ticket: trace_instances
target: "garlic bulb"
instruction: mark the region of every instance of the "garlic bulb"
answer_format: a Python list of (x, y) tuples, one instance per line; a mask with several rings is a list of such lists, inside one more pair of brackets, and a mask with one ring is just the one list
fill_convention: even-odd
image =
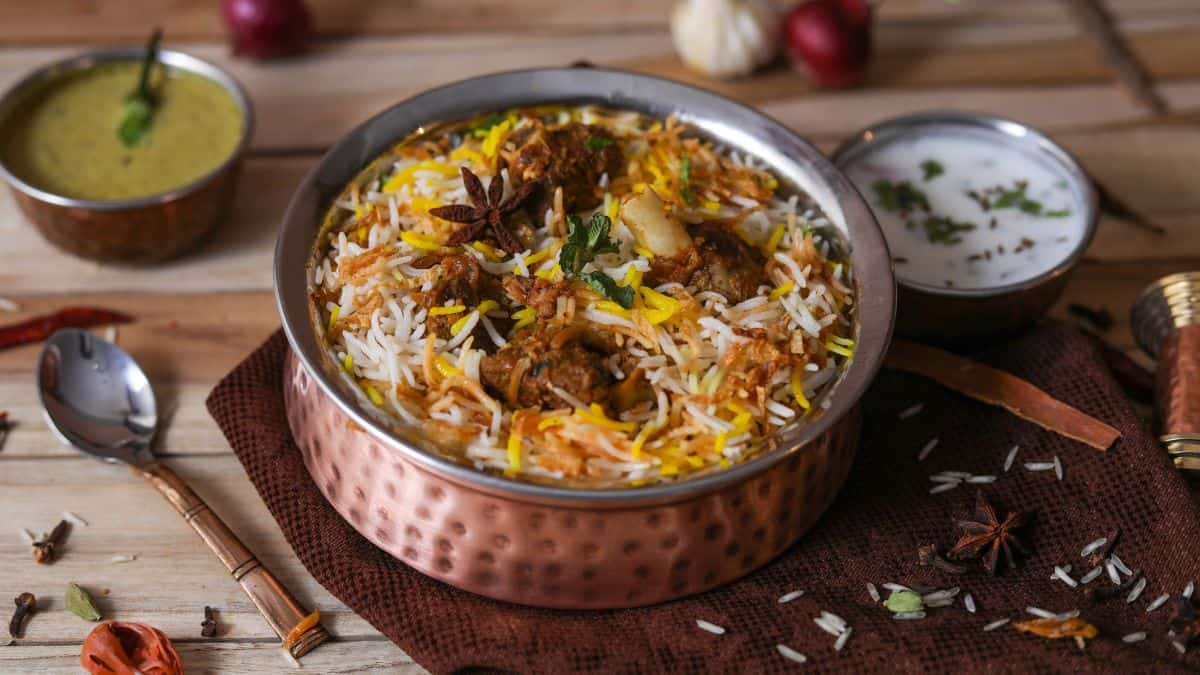
[(755, 69), (773, 59), (779, 47), (780, 29), (779, 16), (769, 0), (682, 0), (672, 10), (670, 25), (675, 49), (686, 65), (708, 76), (726, 78), (749, 74)]

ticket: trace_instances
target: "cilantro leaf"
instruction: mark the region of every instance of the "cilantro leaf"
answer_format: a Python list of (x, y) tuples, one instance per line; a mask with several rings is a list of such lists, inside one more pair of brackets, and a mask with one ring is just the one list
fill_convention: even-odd
[(875, 192), (879, 206), (887, 211), (906, 214), (916, 209), (929, 213), (930, 209), (928, 199), (924, 192), (914, 187), (907, 180), (896, 184), (883, 178), (872, 183), (871, 187)]
[(939, 162), (933, 159), (928, 159), (920, 163), (920, 167), (923, 172), (923, 180), (927, 182), (945, 173), (944, 166)]
[(590, 136), (586, 142), (586, 147), (593, 152), (598, 152), (610, 146), (614, 143), (614, 140), (610, 138), (602, 136)]

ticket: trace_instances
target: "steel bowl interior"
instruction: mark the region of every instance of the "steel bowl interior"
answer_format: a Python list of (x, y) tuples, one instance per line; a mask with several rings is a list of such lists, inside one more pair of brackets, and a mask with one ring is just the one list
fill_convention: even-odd
[[(42, 202), (70, 208), (102, 211), (125, 210), (169, 202), (197, 191), (237, 164), (248, 148), (254, 132), (254, 116), (252, 103), (247, 93), (232, 75), (210, 62), (179, 51), (164, 49), (159, 51), (159, 61), (171, 67), (199, 75), (219, 84), (234, 100), (242, 114), (243, 128), (237, 146), (227, 159), (211, 171), (189, 183), (159, 194), (123, 200), (92, 200), (71, 198), (44, 190), (32, 185), (10, 171), (0, 157), (0, 175), (15, 189)], [(125, 47), (91, 51), (48, 64), (34, 71), (16, 83), (0, 96), (0, 129), (8, 117), (32, 94), (66, 75), (88, 69), (102, 63), (117, 61), (141, 60), (144, 56), (144, 49), (136, 47)]]
[(1011, 284), (982, 288), (952, 288), (915, 282), (897, 278), (897, 284), (931, 295), (952, 298), (989, 298), (1032, 289), (1070, 272), (1094, 238), (1099, 219), (1098, 196), (1092, 181), (1076, 158), (1064, 148), (1043, 133), (1023, 123), (997, 116), (949, 111), (934, 111), (911, 114), (886, 120), (853, 134), (832, 153), (831, 158), (838, 167), (844, 167), (866, 152), (901, 137), (932, 127), (958, 127), (969, 133), (978, 133), (1003, 138), (1016, 147), (1061, 169), (1069, 179), (1071, 186), (1084, 210), (1085, 231), (1079, 242), (1056, 266), (1040, 275)]
[[(737, 483), (778, 463), (827, 430), (854, 407), (877, 372), (891, 337), (897, 293), (887, 246), (872, 213), (847, 178), (814, 147), (777, 122), (748, 107), (704, 90), (666, 80), (617, 70), (558, 68), (498, 73), (447, 85), (397, 104), (359, 126), (334, 146), (298, 187), (285, 213), (277, 245), (274, 270), (277, 304), (289, 342), (302, 365), (323, 390), (356, 424), (395, 450), (454, 481), (485, 492), (531, 502), (599, 508), (667, 502)], [(578, 489), (519, 482), (481, 472), (427, 449), (391, 429), (392, 423), (363, 407), (349, 385), (335, 373), (325, 353), (309, 301), (315, 240), (326, 209), (334, 198), (361, 169), (396, 142), (431, 125), (503, 109), (545, 103), (593, 103), (664, 118), (673, 114), (699, 131), (768, 164), (783, 180), (808, 194), (846, 239), (856, 287), (856, 355), (826, 395), (829, 407), (805, 422), (777, 433), (772, 448), (728, 469), (675, 483), (616, 489)]]

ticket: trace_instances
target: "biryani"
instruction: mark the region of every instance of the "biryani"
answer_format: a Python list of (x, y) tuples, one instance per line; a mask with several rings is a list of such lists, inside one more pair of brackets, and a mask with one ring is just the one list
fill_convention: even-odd
[(446, 455), (486, 471), (537, 482), (592, 487), (636, 486), (721, 470), (763, 451), (780, 430), (819, 415), (829, 389), (854, 352), (852, 281), (839, 234), (802, 194), (786, 187), (761, 162), (710, 142), (677, 121), (591, 106), (523, 108), (421, 131), (370, 164), (334, 201), (318, 240), (310, 294), (332, 361), (368, 406)]

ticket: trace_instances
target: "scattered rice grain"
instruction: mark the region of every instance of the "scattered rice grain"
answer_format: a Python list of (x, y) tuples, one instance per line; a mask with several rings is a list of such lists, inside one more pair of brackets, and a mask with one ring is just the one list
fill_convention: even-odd
[(977, 475), (966, 479), (966, 482), (972, 484), (988, 484), (992, 483), (996, 480), (996, 476), (992, 475)]
[(109, 560), (109, 564), (115, 564), (126, 563), (134, 561), (138, 558), (136, 555), (130, 555), (118, 554), (112, 556)]
[(1147, 636), (1147, 632), (1133, 632), (1122, 637), (1122, 642), (1130, 644), (1145, 640)]
[(1149, 613), (1165, 604), (1169, 598), (1169, 594), (1163, 593), (1152, 601), (1147, 607), (1145, 611)]
[(1079, 582), (1082, 584), (1087, 584), (1093, 581), (1103, 573), (1104, 568), (1101, 566), (1097, 566), (1080, 578)]
[(1068, 570), (1058, 566), (1054, 566), (1054, 577), (1071, 587), (1076, 587), (1080, 584), (1068, 574)]
[(779, 598), (777, 602), (780, 604), (784, 604), (792, 601), (800, 597), (804, 594), (804, 590), (795, 590), (785, 594)]
[(906, 586), (896, 583), (889, 582), (881, 585), (885, 590), (894, 591), (900, 591), (902, 590), (911, 591), (912, 589)]
[(1006, 618), (1002, 618), (992, 622), (984, 626), (983, 629), (986, 633), (997, 629), (1009, 623), (1010, 619)]
[(696, 625), (703, 630), (717, 635), (721, 635), (725, 633), (726, 629), (720, 626), (704, 620), (697, 620)]
[(790, 661), (801, 664), (806, 663), (807, 657), (803, 654), (783, 644), (777, 644), (776, 648), (779, 654)]
[(926, 459), (930, 453), (934, 450), (940, 440), (936, 437), (933, 438), (924, 445), (917, 457), (918, 461), (922, 461)]
[(868, 593), (871, 598), (875, 602), (880, 602), (881, 597), (876, 586), (872, 583), (868, 582), (866, 585)]
[(1012, 466), (1018, 453), (1019, 445), (1014, 445), (1010, 450), (1004, 462), (1004, 472), (1008, 472)]
[(834, 647), (835, 651), (841, 651), (847, 642), (852, 632), (852, 628), (848, 626), (837, 639), (835, 642)]
[(1053, 458), (1054, 471), (1058, 480), (1062, 481), (1064, 477), (1063, 467), (1059, 457), (1056, 454)]
[(975, 601), (972, 595), (969, 593), (963, 597), (964, 606), (968, 612), (974, 614), (977, 609)]
[(1055, 466), (1053, 462), (1033, 462), (1029, 463), (1025, 463), (1024, 468), (1029, 471), (1046, 471), (1053, 470)]
[(1133, 574), (1132, 570), (1124, 563), (1116, 553), (1112, 553), (1109, 559), (1116, 568), (1124, 575), (1128, 576)]
[(1053, 618), (1057, 616), (1057, 613), (1037, 607), (1030, 606), (1025, 609), (1026, 612), (1040, 618)]
[(1121, 585), (1121, 579), (1118, 571), (1110, 559), (1105, 562), (1105, 568), (1108, 574), (1110, 581), (1116, 585)]
[(1186, 599), (1191, 599), (1195, 589), (1195, 581), (1189, 581), (1182, 592), (1182, 596)]
[(893, 614), (892, 618), (896, 620), (913, 620), (924, 619), (927, 614), (923, 611), (912, 611), (910, 612), (901, 612)]
[(1172, 645), (1181, 655), (1186, 653), (1186, 646), (1179, 641), (1172, 641)]
[(907, 419), (921, 412), (924, 407), (924, 403), (917, 403), (899, 412), (897, 418), (901, 420)]
[(1126, 599), (1126, 603), (1133, 603), (1139, 597), (1146, 587), (1147, 581), (1145, 577), (1141, 577), (1135, 584), (1129, 593)]
[(62, 518), (67, 521), (76, 526), (86, 527), (90, 524), (84, 519), (78, 515), (70, 511), (64, 511), (62, 514)]
[(1086, 545), (1081, 552), (1081, 557), (1085, 558), (1098, 550), (1105, 545), (1109, 540), (1105, 537), (1101, 537)]
[(938, 485), (934, 487), (929, 490), (929, 494), (936, 494), (950, 490), (957, 487), (961, 484), (956, 482), (954, 483), (943, 483)]

